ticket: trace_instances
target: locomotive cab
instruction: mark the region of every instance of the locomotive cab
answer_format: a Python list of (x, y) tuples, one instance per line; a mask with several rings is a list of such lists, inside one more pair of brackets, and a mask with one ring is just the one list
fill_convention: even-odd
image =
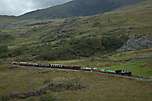
[(127, 76), (131, 76), (132, 74), (132, 72), (130, 72), (123, 70), (115, 70), (115, 73), (121, 75)]

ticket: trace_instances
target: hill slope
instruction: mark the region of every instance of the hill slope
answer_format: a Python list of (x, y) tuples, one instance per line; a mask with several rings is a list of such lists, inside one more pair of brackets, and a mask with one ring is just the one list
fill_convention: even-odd
[(31, 59), (67, 59), (84, 57), (97, 56), (101, 56), (106, 53), (112, 53), (117, 51), (140, 50), (138, 49), (152, 48), (152, 32), (152, 25), (151, 21), (152, 15), (151, 10), (152, 12), (151, 0), (147, 0), (143, 2), (126, 8), (125, 8), (111, 12), (94, 16), (83, 17), (79, 17), (63, 19), (52, 20), (44, 22), (40, 22), (28, 24), (24, 23), (24, 26), (19, 26), (18, 28), (9, 30), (1, 30), (1, 33), (5, 33), (10, 34), (15, 36), (14, 42), (8, 43), (10, 52), (8, 55), (12, 57), (16, 57), (20, 59), (26, 60)]
[(16, 17), (14, 16), (6, 16), (0, 15), (0, 29), (7, 28), (5, 27), (10, 27), (10, 24), (15, 21), (16, 21)]
[(134, 4), (140, 1), (141, 0), (73, 0), (73, 1), (66, 3), (62, 5), (57, 6), (48, 8), (46, 9), (39, 10), (31, 12), (28, 13), (21, 16), (19, 17), (22, 19), (45, 19), (60, 18), (76, 16), (85, 16), (92, 15), (100, 13), (104, 13), (105, 12), (114, 10), (120, 7), (126, 6), (127, 5)]
[[(9, 25), (13, 24), (15, 27), (0, 28), (0, 101), (45, 101), (77, 101), (77, 99), (84, 101), (105, 101), (152, 101), (152, 84), (151, 80), (152, 74), (152, 24), (151, 20), (152, 16), (152, 0), (144, 0), (144, 1), (133, 6), (126, 7), (118, 10), (94, 16), (80, 17), (61, 19), (40, 21), (34, 20), (19, 21), (18, 19), (9, 21), (7, 17), (0, 18), (3, 23)], [(25, 68), (21, 68), (17, 66), (11, 66), (11, 61), (29, 61), (45, 63), (72, 65), (78, 65), (86, 67), (95, 67), (113, 70), (127, 70), (136, 76), (149, 78), (150, 81), (139, 81), (143, 78), (137, 80), (125, 79), (95, 72), (69, 71), (52, 70), (48, 69)], [(44, 93), (40, 89), (45, 87), (50, 83), (54, 85)], [(83, 86), (83, 89), (76, 90), (72, 85), (76, 85)], [(20, 98), (16, 98), (16, 95), (22, 96)], [(26, 94), (28, 98), (23, 98)], [(33, 91), (36, 92), (33, 97)], [(15, 98), (10, 98), (10, 96), (14, 96)], [(70, 88), (74, 90), (67, 89), (63, 88)], [(129, 50), (136, 50), (134, 51), (127, 51)], [(55, 61), (56, 58), (59, 61)], [(65, 59), (62, 61), (59, 59)]]

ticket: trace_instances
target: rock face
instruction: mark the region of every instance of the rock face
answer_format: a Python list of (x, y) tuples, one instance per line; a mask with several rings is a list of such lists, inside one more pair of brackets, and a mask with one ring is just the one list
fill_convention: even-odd
[(128, 41), (117, 51), (131, 51), (141, 49), (152, 48), (152, 37), (150, 36), (133, 36), (129, 38)]

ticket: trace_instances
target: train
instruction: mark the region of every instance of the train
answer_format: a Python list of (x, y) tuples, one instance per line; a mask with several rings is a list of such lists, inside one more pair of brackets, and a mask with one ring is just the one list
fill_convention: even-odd
[(22, 62), (12, 62), (13, 65), (26, 66), (36, 67), (47, 68), (52, 68), (65, 69), (79, 70), (81, 70), (81, 66), (77, 66), (75, 65), (71, 66), (67, 65), (55, 64), (48, 64), (36, 63)]
[(83, 67), (76, 65), (68, 65), (54, 64), (46, 64), (36, 63), (22, 62), (12, 62), (13, 65), (25, 66), (26, 68), (28, 66), (29, 67), (44, 68), (52, 68), (61, 69), (76, 70), (86, 71), (95, 72), (106, 73), (110, 74), (114, 74), (126, 76), (132, 76), (132, 72), (130, 72), (126, 70), (113, 70), (100, 68), (92, 67), (93, 68), (89, 67)]

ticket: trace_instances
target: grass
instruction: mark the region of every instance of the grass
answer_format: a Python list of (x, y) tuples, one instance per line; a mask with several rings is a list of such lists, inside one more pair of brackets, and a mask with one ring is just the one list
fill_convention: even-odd
[(106, 60), (107, 61), (100, 59), (102, 60), (89, 60), (85, 59), (87, 60), (80, 60), (64, 61), (54, 61), (49, 63), (65, 64), (72, 65), (77, 65), (91, 67), (105, 68), (110, 67), (109, 69), (114, 70), (115, 70), (121, 69), (130, 71), (134, 74), (133, 75), (139, 76), (152, 77), (152, 68), (151, 59), (139, 60), (135, 60), (127, 62), (114, 61), (108, 60), (110, 61)]
[(117, 64), (112, 65), (112, 68), (110, 69), (121, 69), (123, 68), (133, 72), (135, 74), (133, 75), (146, 76), (151, 76), (152, 78), (152, 62), (151, 64), (152, 56), (152, 50), (150, 49), (145, 49), (143, 50), (133, 51), (120, 53), (116, 54), (115, 54), (109, 58), (115, 61), (120, 61), (127, 60), (127, 62), (122, 62), (121, 64), (121, 62)]
[[(108, 12), (104, 14), (99, 14), (94, 16), (82, 17), (77, 17), (44, 21), (37, 21), (33, 20), (27, 21), (23, 21), (17, 20), (13, 28), (2, 29), (0, 30), (2, 33), (9, 34), (13, 35), (14, 40), (8, 43), (8, 47), (10, 52), (11, 58), (16, 59), (26, 60), (29, 55), (33, 57), (32, 59), (38, 60), (69, 59), (69, 60), (84, 57), (89, 57), (93, 56), (97, 54), (101, 56), (106, 53), (115, 51), (125, 44), (129, 37), (136, 36), (140, 37), (145, 36), (151, 36), (151, 29), (152, 25), (151, 20), (152, 15), (151, 12), (152, 9), (150, 0), (147, 0), (143, 2), (127, 8), (125, 8), (111, 12)], [(20, 54), (13, 53), (14, 51), (21, 52)], [(6, 39), (2, 39), (3, 42)]]
[(109, 69), (113, 70), (122, 69), (130, 71), (134, 74), (133, 75), (139, 76), (152, 77), (152, 62), (151, 64), (152, 56), (152, 50), (150, 49), (142, 49), (144, 50), (132, 51), (119, 53), (111, 55), (106, 55), (103, 57), (97, 57), (85, 58), (74, 60), (69, 60), (53, 61), (49, 61), (49, 63), (60, 64), (74, 65), (78, 65), (86, 67), (94, 67), (103, 68), (110, 67)]
[[(149, 82), (145, 82), (120, 78), (110, 77), (104, 75), (96, 74), (98, 73), (80, 72), (72, 72), (58, 71), (44, 70), (24, 69), (19, 68), (17, 69), (8, 69), (8, 65), (1, 65), (0, 68), (1, 69), (0, 74), (0, 95), (6, 95), (12, 92), (23, 92), (39, 88), (42, 84), (43, 86), (43, 82), (50, 80), (64, 78), (75, 78), (79, 79), (84, 82), (84, 83), (87, 87), (86, 89), (75, 91), (52, 92), (50, 91), (45, 95), (42, 96), (46, 96), (51, 96), (56, 98), (57, 100), (62, 101), (79, 101), (77, 100), (84, 101), (100, 101), (98, 100), (107, 101), (123, 101), (121, 100), (128, 101), (151, 101), (152, 97), (151, 95), (152, 93), (151, 83)], [(14, 101), (30, 101), (28, 100), (36, 101), (40, 101), (41, 97), (41, 96), (39, 97), (32, 97), (25, 99), (17, 99)]]
[(151, 63), (147, 63), (143, 61), (131, 61), (133, 62), (122, 63), (114, 65), (109, 69), (115, 70), (120, 69), (124, 69), (132, 72), (134, 76), (135, 75), (140, 76), (145, 76), (150, 77), (148, 76), (152, 77), (152, 69), (151, 65), (152, 67)]

